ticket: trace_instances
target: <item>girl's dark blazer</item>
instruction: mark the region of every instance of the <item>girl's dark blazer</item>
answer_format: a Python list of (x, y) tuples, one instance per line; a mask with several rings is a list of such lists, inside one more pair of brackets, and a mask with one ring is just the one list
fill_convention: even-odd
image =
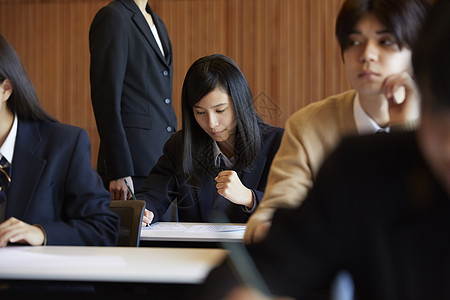
[[(182, 171), (182, 160), (183, 138), (181, 130), (169, 139), (164, 148), (164, 153), (138, 192), (137, 197), (146, 201), (146, 208), (155, 214), (153, 222), (157, 222), (173, 200), (177, 199), (179, 221), (190, 222), (210, 222), (209, 216), (212, 210), (213, 193), (216, 191), (214, 178), (218, 173), (206, 171), (198, 175), (197, 184), (193, 184), (194, 180), (185, 176)], [(279, 147), (284, 129), (270, 126), (266, 124), (260, 124), (260, 129), (262, 133), (262, 148), (255, 159), (251, 170), (243, 172), (239, 176), (243, 184), (254, 192), (258, 205), (263, 196), (271, 163)], [(242, 206), (234, 204), (229, 201), (224, 209), (231, 222), (245, 223), (251, 214), (245, 212)]]
[(40, 224), (46, 232), (48, 245), (115, 245), (118, 237), (119, 218), (109, 210), (110, 196), (103, 186), (100, 178), (91, 165), (90, 141), (86, 131), (79, 128), (51, 121), (35, 122), (19, 120), (11, 172), (12, 181), (7, 191), (6, 218), (14, 217), (30, 224)]
[(97, 170), (105, 182), (128, 176), (139, 176), (146, 177), (161, 155), (164, 144), (171, 135), (176, 132), (177, 120), (172, 104), (172, 88), (173, 74), (172, 47), (166, 27), (160, 18), (147, 6), (156, 26), (165, 54), (164, 58), (159, 48), (146, 20), (133, 0), (116, 0), (99, 10), (90, 26), (89, 39), (91, 58), (90, 72), (91, 98), (100, 140), (100, 145)]

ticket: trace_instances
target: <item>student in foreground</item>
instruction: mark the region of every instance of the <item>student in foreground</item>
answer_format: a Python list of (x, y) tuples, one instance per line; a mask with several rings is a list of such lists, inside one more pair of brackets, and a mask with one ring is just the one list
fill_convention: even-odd
[[(413, 62), (417, 83), (422, 95), (421, 124), (415, 132), (347, 138), (325, 162), (310, 193), (302, 206), (294, 210), (280, 209), (275, 212), (272, 226), (267, 237), (261, 242), (247, 247), (260, 273), (274, 295), (284, 295), (304, 300), (316, 287), (327, 283), (341, 270), (347, 270), (353, 279), (356, 299), (450, 299), (450, 88), (450, 60), (445, 59), (450, 51), (450, 2), (446, 0), (438, 0), (414, 52)], [(226, 265), (210, 275), (208, 286), (209, 290), (219, 289), (231, 282), (219, 275)], [(248, 292), (241, 289), (233, 292), (228, 299), (239, 299)], [(254, 299), (266, 299), (261, 294), (259, 298), (253, 293)]]
[(372, 134), (379, 131), (390, 132), (412, 130), (418, 124), (420, 98), (412, 78), (413, 72), (411, 65), (412, 47), (420, 31), (429, 7), (427, 0), (347, 0), (342, 6), (336, 21), (336, 36), (338, 40), (347, 77), (353, 89), (312, 104), (300, 110), (290, 117), (286, 124), (286, 132), (270, 170), (266, 192), (259, 206), (248, 222), (244, 239), (247, 243), (260, 240), (270, 225), (273, 213), (277, 207), (295, 208), (300, 205), (310, 189), (322, 163), (343, 137), (350, 135), (361, 135)]
[(16, 52), (6, 39), (0, 35), (0, 209), (0, 247), (15, 243), (34, 245), (115, 245), (118, 239), (119, 217), (109, 210), (110, 196), (103, 186), (100, 178), (91, 166), (90, 142), (87, 133), (83, 130), (72, 126), (61, 124), (43, 110), (38, 101), (36, 92), (25, 71)]
[(137, 198), (147, 201), (144, 222), (157, 222), (173, 200), (177, 201), (179, 221), (210, 222), (210, 213), (217, 210), (223, 212), (231, 222), (245, 223), (263, 196), (270, 166), (281, 140), (283, 129), (270, 126), (264, 123), (254, 110), (252, 93), (243, 74), (231, 59), (222, 55), (212, 55), (201, 58), (194, 62), (187, 72), (182, 89), (182, 130), (171, 137), (164, 147), (163, 154), (144, 182), (142, 188), (138, 190)]

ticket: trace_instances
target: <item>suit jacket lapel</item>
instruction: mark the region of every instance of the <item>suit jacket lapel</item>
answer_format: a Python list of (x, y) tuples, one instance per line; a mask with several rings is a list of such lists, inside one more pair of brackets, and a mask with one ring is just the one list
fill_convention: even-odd
[[(151, 46), (156, 53), (160, 60), (167, 65), (169, 63), (166, 59), (162, 54), (160, 49), (156, 42), (156, 41), (146, 20), (139, 9), (139, 8), (134, 1), (126, 1), (122, 0), (122, 3), (129, 9), (133, 12), (132, 20), (136, 25), (139, 30), (144, 36)], [(160, 36), (164, 36), (159, 32), (161, 41), (163, 45), (165, 52), (167, 47), (164, 45), (165, 40)], [(154, 14), (152, 10), (150, 9), (153, 20), (158, 29), (161, 27), (156, 24)], [(149, 6), (147, 3), (147, 9)]]
[(244, 186), (252, 186), (257, 187), (262, 175), (263, 171), (264, 171), (267, 158), (262, 152), (264, 145), (263, 146), (256, 159), (253, 163), (251, 171), (244, 171), (241, 177), (241, 180)]
[(215, 187), (215, 183), (214, 179), (209, 176), (202, 176), (201, 185), (199, 192), (200, 197), (199, 198), (199, 203), (201, 216), (203, 220), (209, 220), (213, 205), (213, 192)]
[(159, 17), (155, 16), (155, 14), (152, 9), (148, 6), (154, 22), (158, 32), (159, 37), (161, 41), (163, 49), (164, 49), (165, 57), (162, 54), (158, 46), (158, 50), (161, 58), (165, 60), (166, 64), (170, 64), (172, 59), (171, 54), (170, 43), (169, 36), (165, 29), (165, 27), (162, 23)]
[(6, 217), (14, 216), (20, 218), (22, 218), (25, 214), (29, 203), (37, 187), (40, 178), (45, 167), (46, 161), (43, 159), (34, 155), (35, 148), (40, 144), (41, 139), (39, 131), (36, 124), (26, 122), (19, 120), (18, 129), (14, 151), (14, 155), (12, 165), (12, 180), (7, 202)]

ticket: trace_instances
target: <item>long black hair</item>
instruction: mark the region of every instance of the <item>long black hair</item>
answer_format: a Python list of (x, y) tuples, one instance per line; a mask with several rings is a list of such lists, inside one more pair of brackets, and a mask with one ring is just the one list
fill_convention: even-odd
[(35, 89), (30, 80), (16, 52), (9, 42), (0, 34), (0, 83), (4, 82), (5, 78), (9, 80), (13, 88), (13, 91), (10, 97), (7, 101), (7, 106), (13, 113), (17, 115), (19, 119), (36, 121), (39, 120), (50, 120), (54, 121), (55, 119), (44, 110), (39, 103)]
[(253, 97), (249, 86), (242, 72), (231, 59), (223, 55), (216, 54), (200, 58), (194, 62), (187, 72), (182, 89), (182, 129), (184, 141), (183, 162), (183, 171), (187, 174), (191, 174), (195, 171), (198, 172), (213, 166), (212, 153), (212, 140), (209, 136), (198, 124), (193, 113), (193, 106), (218, 86), (230, 96), (234, 107), (237, 122), (234, 149), (236, 159), (233, 169), (238, 172), (242, 171), (250, 167), (261, 147), (261, 134), (258, 124), (263, 122), (256, 112), (253, 105)]

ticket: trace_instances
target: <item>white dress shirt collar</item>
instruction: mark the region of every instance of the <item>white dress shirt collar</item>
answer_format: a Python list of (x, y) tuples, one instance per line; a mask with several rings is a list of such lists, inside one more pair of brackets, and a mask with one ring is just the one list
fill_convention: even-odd
[(217, 164), (217, 160), (219, 155), (221, 154), (222, 156), (222, 160), (225, 165), (228, 168), (230, 168), (234, 165), (235, 159), (234, 155), (231, 159), (229, 159), (221, 152), (221, 151), (216, 141), (213, 141), (213, 155), (215, 164)]
[(0, 147), (0, 159), (4, 156), (10, 165), (11, 164), (12, 164), (14, 152), (15, 143), (17, 134), (18, 123), (18, 119), (17, 115), (15, 115), (12, 127), (6, 139), (2, 145)]
[(359, 135), (373, 134), (381, 130), (386, 132), (390, 132), (390, 127), (382, 128), (364, 111), (361, 105), (358, 92), (356, 94), (353, 106), (354, 115), (357, 131)]

